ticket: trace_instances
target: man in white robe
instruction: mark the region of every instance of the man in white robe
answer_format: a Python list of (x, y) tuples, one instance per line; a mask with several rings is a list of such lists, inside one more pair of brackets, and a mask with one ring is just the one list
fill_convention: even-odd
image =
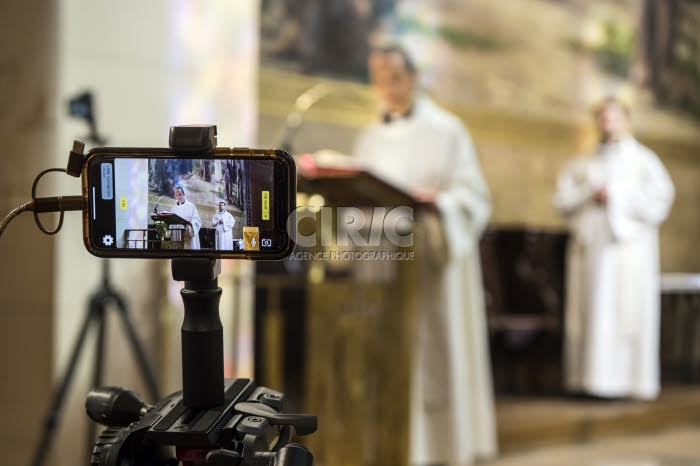
[(171, 225), (170, 230), (184, 230), (184, 249), (200, 249), (200, 244), (198, 234), (202, 224), (199, 214), (195, 205), (186, 199), (184, 189), (177, 185), (173, 190), (176, 203), (171, 212), (176, 214), (185, 220), (188, 224), (184, 225)]
[(459, 466), (471, 464), (476, 457), (490, 457), (497, 453), (493, 398), (478, 241), (491, 213), (489, 190), (484, 181), (469, 134), (458, 118), (440, 108), (427, 97), (416, 95), (417, 76), (412, 62), (403, 49), (390, 47), (372, 52), (369, 62), (371, 81), (387, 107), (382, 120), (368, 127), (359, 137), (354, 153), (359, 162), (373, 172), (424, 201), (434, 202), (438, 210), (437, 235), (432, 236), (433, 254), (424, 252), (419, 264), (417, 321), (411, 392), (410, 461), (412, 465), (430, 465)]
[(235, 224), (235, 219), (225, 208), (225, 202), (219, 202), (219, 212), (212, 217), (212, 225), (216, 230), (216, 249), (221, 250), (233, 250), (233, 241), (232, 230)]
[(627, 131), (627, 115), (623, 106), (614, 100), (607, 100), (597, 113), (597, 123), (601, 132), (602, 142), (592, 156), (573, 158), (559, 177), (555, 205), (570, 225), (571, 235), (568, 247), (565, 346), (565, 385), (573, 392), (608, 398), (629, 397), (652, 400), (659, 392), (659, 269), (658, 228), (668, 214), (674, 195), (673, 185), (664, 167), (654, 153), (635, 140)]

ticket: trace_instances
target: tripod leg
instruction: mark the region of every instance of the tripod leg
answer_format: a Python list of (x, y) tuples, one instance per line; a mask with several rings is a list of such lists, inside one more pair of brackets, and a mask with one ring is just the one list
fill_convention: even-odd
[[(105, 330), (106, 326), (106, 299), (101, 293), (91, 299), (90, 306), (91, 311), (96, 317), (97, 334), (96, 343), (96, 350), (93, 369), (93, 373), (92, 388), (99, 388), (102, 384), (104, 369)], [(86, 459), (84, 464), (90, 464), (92, 453), (96, 439), (97, 426), (94, 421), (89, 420), (87, 428), (86, 449)]]
[(120, 296), (116, 295), (114, 297), (125, 328), (142, 373), (151, 397), (154, 402), (160, 399), (159, 389), (153, 368), (150, 364), (137, 333), (126, 303), (122, 300)]
[(82, 324), (79, 335), (73, 348), (67, 368), (62, 378), (59, 386), (54, 395), (50, 409), (46, 417), (44, 427), (39, 441), (36, 448), (34, 458), (32, 462), (32, 466), (40, 466), (44, 463), (46, 456), (50, 450), (51, 442), (54, 437), (54, 432), (58, 425), (60, 420), (61, 411), (66, 395), (71, 384), (80, 353), (85, 341), (90, 324), (95, 317), (91, 308), (87, 314)]

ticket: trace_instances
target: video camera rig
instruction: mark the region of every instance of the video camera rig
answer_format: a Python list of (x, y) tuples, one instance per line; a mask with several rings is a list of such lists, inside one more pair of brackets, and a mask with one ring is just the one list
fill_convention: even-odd
[[(251, 379), (223, 379), (223, 333), (218, 306), (222, 291), (217, 280), (220, 270), (220, 260), (205, 258), (178, 258), (172, 260), (172, 279), (186, 282), (181, 294), (184, 304), (184, 319), (182, 329), (183, 390), (173, 394), (153, 406), (147, 406), (133, 391), (112, 387), (93, 390), (87, 397), (86, 408), (91, 419), (107, 426), (97, 440), (91, 460), (92, 466), (146, 466), (177, 465), (179, 460), (185, 466), (313, 466), (313, 456), (304, 446), (290, 442), (294, 433), (301, 436), (315, 432), (318, 422), (314, 415), (284, 414), (285, 398), (283, 394), (264, 387), (258, 387)], [(216, 126), (211, 126), (171, 127), (169, 140), (172, 150), (187, 152), (211, 150), (216, 147)]]

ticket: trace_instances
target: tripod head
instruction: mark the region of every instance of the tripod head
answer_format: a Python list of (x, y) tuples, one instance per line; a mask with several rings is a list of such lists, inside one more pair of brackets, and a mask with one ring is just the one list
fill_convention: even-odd
[(293, 434), (308, 435), (316, 431), (316, 417), (307, 415), (282, 414), (286, 403), (283, 394), (264, 387), (258, 387), (249, 379), (225, 380), (225, 400), (223, 404), (210, 409), (187, 408), (181, 392), (176, 392), (153, 406), (148, 406), (133, 392), (115, 387), (108, 387), (90, 392), (87, 403), (89, 416), (97, 422), (108, 423), (108, 427), (99, 437), (94, 449), (91, 464), (109, 466), (157, 466), (176, 465), (179, 460), (185, 465), (248, 466), (313, 466), (313, 457), (305, 447), (290, 442)]
[[(317, 429), (316, 416), (297, 414), (284, 414), (285, 398), (283, 394), (264, 387), (259, 387), (250, 379), (223, 379), (223, 330), (219, 315), (219, 302), (222, 292), (217, 280), (221, 269), (220, 259), (183, 257), (171, 260), (173, 280), (185, 282), (181, 294), (184, 305), (184, 317), (181, 334), (182, 338), (183, 390), (170, 395), (153, 406), (148, 406), (133, 392), (115, 386), (94, 390), (88, 395), (86, 404), (90, 418), (108, 427), (99, 437), (93, 452), (91, 464), (109, 466), (154, 466), (177, 465), (179, 460), (185, 466), (215, 465), (220, 466), (313, 466), (313, 456), (301, 445), (290, 443), (293, 435), (309, 435)], [(178, 131), (179, 126), (171, 128), (170, 140), (172, 148), (187, 149), (206, 150), (215, 146), (216, 127), (189, 127)]]

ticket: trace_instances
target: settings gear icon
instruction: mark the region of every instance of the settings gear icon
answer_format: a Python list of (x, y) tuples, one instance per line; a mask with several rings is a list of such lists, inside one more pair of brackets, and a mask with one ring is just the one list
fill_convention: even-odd
[(113, 244), (114, 240), (112, 236), (110, 235), (105, 235), (103, 238), (103, 244), (106, 246), (110, 246)]

